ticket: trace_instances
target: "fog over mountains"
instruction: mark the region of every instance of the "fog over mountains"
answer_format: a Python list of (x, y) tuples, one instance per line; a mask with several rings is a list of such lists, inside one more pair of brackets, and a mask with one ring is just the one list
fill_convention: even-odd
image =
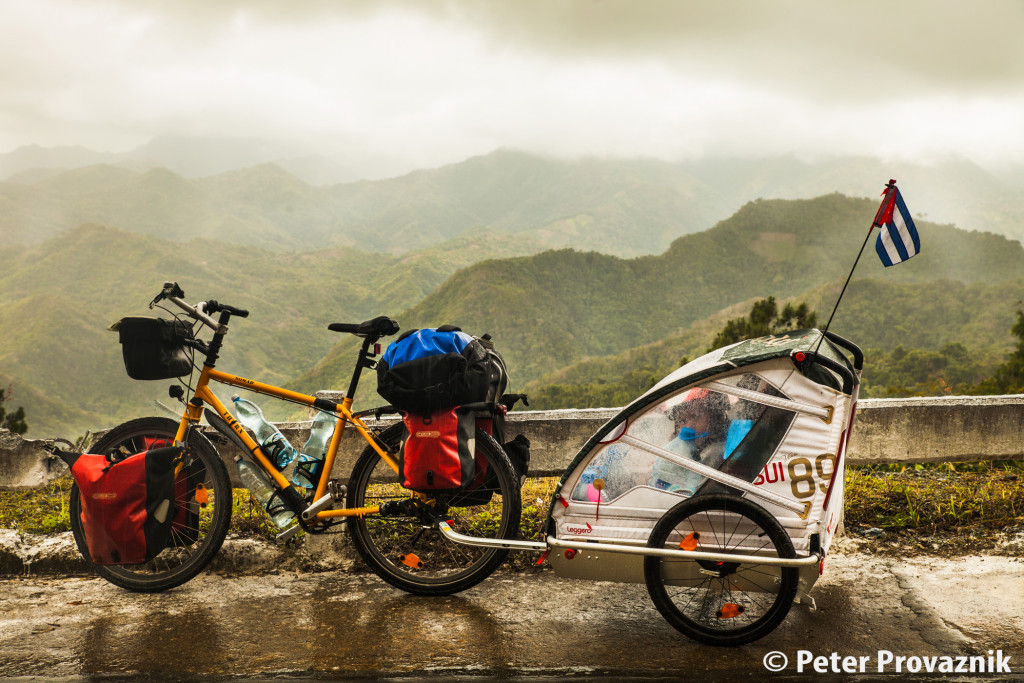
[(914, 215), (934, 221), (1024, 239), (1024, 194), (1019, 170), (1005, 169), (998, 175), (964, 159), (919, 165), (851, 157), (806, 162), (793, 157), (757, 159), (722, 159), (677, 163), (656, 160), (590, 158), (568, 161), (504, 149), (436, 169), (418, 170), (388, 179), (351, 181), (356, 174), (328, 158), (287, 156), (291, 147), (262, 141), (161, 138), (124, 154), (104, 154), (80, 148), (22, 147), (0, 157), (0, 240), (28, 245), (90, 221), (174, 240), (185, 240), (200, 236), (283, 251), (357, 245), (363, 250), (395, 253), (429, 246), (473, 230), (492, 229), (535, 249), (569, 247), (630, 256), (659, 253), (676, 237), (709, 228), (747, 202), (759, 198), (811, 198), (836, 191), (851, 196), (877, 197), (887, 179), (895, 176)]

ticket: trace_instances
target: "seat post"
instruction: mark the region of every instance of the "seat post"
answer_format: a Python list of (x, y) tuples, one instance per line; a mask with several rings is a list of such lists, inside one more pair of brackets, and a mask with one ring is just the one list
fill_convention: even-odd
[(371, 368), (375, 367), (375, 362), (370, 358), (375, 355), (369, 352), (370, 347), (377, 342), (380, 337), (369, 335), (364, 338), (357, 360), (346, 396), (350, 398), (354, 398), (361, 372), (364, 367)]

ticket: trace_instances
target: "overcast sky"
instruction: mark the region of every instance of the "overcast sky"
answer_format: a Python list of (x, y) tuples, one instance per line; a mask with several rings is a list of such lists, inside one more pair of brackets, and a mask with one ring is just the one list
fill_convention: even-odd
[(796, 154), (811, 158), (834, 154), (865, 154), (925, 160), (960, 154), (986, 164), (1024, 161), (1024, 3), (1020, 0), (679, 1), (525, 0), (305, 0), (301, 2), (222, 0), (0, 0), (0, 153), (26, 144), (81, 145), (102, 151), (124, 151), (163, 134), (254, 137), (301, 142), (311, 151), (378, 155), (412, 168), (448, 163), (504, 146), (557, 155), (653, 156), (673, 160), (715, 155)]

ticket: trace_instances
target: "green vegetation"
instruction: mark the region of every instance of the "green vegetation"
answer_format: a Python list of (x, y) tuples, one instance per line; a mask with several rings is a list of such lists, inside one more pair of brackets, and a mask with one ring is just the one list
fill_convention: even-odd
[(1024, 310), (1018, 309), (1016, 315), (1016, 320), (1011, 330), (1016, 339), (1015, 347), (1006, 360), (995, 372), (992, 376), (981, 383), (976, 389), (976, 393), (985, 394), (1005, 394), (1024, 393)]
[[(995, 547), (995, 538), (1008, 527), (1019, 528), (1024, 524), (1024, 464), (1017, 462), (982, 462), (934, 465), (857, 467), (847, 468), (845, 482), (847, 536), (860, 537), (869, 529), (881, 529), (887, 541), (899, 541), (902, 549), (931, 551), (942, 547), (958, 553)], [(24, 491), (0, 491), (0, 528), (16, 529), (22, 532), (47, 534), (70, 530), (67, 508), (70, 480), (69, 476), (43, 488)], [(522, 490), (523, 509), (519, 538), (544, 541), (547, 515), (558, 478), (529, 478)], [(260, 506), (254, 502), (246, 490), (235, 490), (230, 533), (271, 542), (277, 530)], [(512, 553), (506, 565), (517, 570), (531, 567), (537, 557), (532, 553)], [(860, 547), (868, 551), (884, 551), (890, 546), (874, 541)]]
[(12, 389), (9, 385), (7, 391), (0, 390), (0, 428), (5, 428), (16, 434), (24, 434), (28, 428), (25, 419), (25, 412), (23, 407), (19, 407), (11, 413), (3, 406), (4, 402), (10, 400)]
[(748, 316), (729, 320), (724, 327), (717, 335), (707, 351), (710, 351), (745, 340), (794, 329), (808, 329), (816, 327), (816, 313), (808, 309), (807, 303), (787, 304), (780, 313), (775, 298), (770, 296), (754, 303)]
[[(984, 462), (954, 464), (853, 468), (847, 469), (845, 519), (847, 531), (857, 536), (872, 528), (885, 532), (884, 538), (894, 541), (908, 540), (915, 549), (928, 551), (944, 547), (960, 552), (993, 547), (995, 538), (1009, 529), (1020, 529), (1024, 523), (1024, 464), (1017, 462)], [(884, 550), (886, 545), (869, 543), (867, 549)]]
[[(221, 358), (224, 369), (285, 386), (325, 355), (340, 336), (325, 329), (331, 322), (357, 322), (381, 314), (395, 315), (421, 299), (456, 270), (493, 254), (495, 242), (484, 235), (465, 236), (449, 244), (396, 257), (342, 249), (283, 254), (207, 241), (178, 244), (97, 225), (86, 225), (38, 247), (28, 247), (4, 266), (5, 252), (0, 252), (0, 330), (0, 387), (12, 381), (29, 416), (30, 435), (73, 437), (85, 431), (103, 429), (126, 419), (155, 412), (154, 400), (166, 400), (168, 382), (137, 382), (126, 377), (117, 336), (106, 329), (123, 316), (171, 315), (145, 307), (166, 279), (177, 280), (191, 301), (215, 299), (251, 310), (250, 318), (234, 320)], [(274, 419), (285, 419), (292, 406), (268, 401), (265, 408)], [(345, 388), (343, 383), (315, 388)]]
[[(873, 216), (876, 202), (831, 195), (807, 201), (753, 201), (709, 231), (679, 237), (665, 253), (628, 260), (600, 254), (561, 250), (524, 257), (483, 262), (462, 270), (398, 318), (406, 329), (450, 322), (475, 333), (491, 332), (508, 363), (513, 383), (518, 387), (547, 378), (541, 386), (564, 384), (553, 377), (583, 359), (614, 356), (679, 335), (729, 306), (773, 296), (779, 303), (804, 301), (811, 310), (830, 310), (858, 245), (853, 237), (863, 231), (864, 215)], [(1024, 251), (1019, 243), (986, 233), (970, 233), (921, 221), (919, 227), (928, 238), (929, 250), (885, 274), (879, 260), (863, 259), (832, 328), (868, 348), (897, 346), (937, 349), (953, 341), (973, 348), (1005, 345), (1001, 332), (1005, 311), (998, 304), (1008, 295), (1019, 298)], [(298, 383), (308, 389), (340, 384), (349, 371), (352, 345), (336, 347)], [(681, 350), (673, 360), (703, 352), (714, 338), (714, 332), (693, 349)], [(654, 364), (639, 363), (618, 375), (623, 376)], [(579, 384), (598, 384), (597, 377), (583, 376)]]
[[(1012, 313), (1004, 302), (1020, 293), (1024, 281), (1014, 280), (998, 285), (965, 285), (947, 280), (917, 286), (876, 281), (854, 281), (832, 328), (865, 347), (866, 362), (861, 391), (862, 398), (991, 393), (1013, 393), (1009, 384), (994, 385), (991, 379), (1010, 346), (1006, 331), (1012, 326)], [(534, 408), (547, 409), (562, 407), (612, 407), (625, 405), (685, 361), (707, 351), (709, 340), (717, 339), (712, 348), (739, 337), (726, 335), (751, 325), (751, 319), (771, 311), (766, 299), (747, 304), (748, 316), (735, 318), (736, 306), (665, 339), (612, 356), (584, 359), (524, 386)], [(809, 305), (790, 300), (783, 307), (794, 311)], [(808, 294), (809, 301), (821, 302), (823, 289)], [(939, 316), (956, 324), (935, 325)], [(1019, 343), (1011, 358), (1024, 356)], [(891, 306), (877, 306), (878, 301), (896, 302)]]
[[(338, 249), (293, 253), (274, 252), (211, 241), (171, 242), (97, 225), (85, 225), (42, 245), (0, 251), (0, 330), (0, 382), (17, 385), (31, 436), (73, 436), (155, 411), (154, 400), (166, 400), (167, 382), (134, 382), (125, 376), (116, 337), (105, 328), (121, 316), (149, 314), (144, 306), (163, 279), (176, 279), (192, 300), (213, 298), (250, 309), (250, 319), (234, 321), (220, 365), (239, 374), (311, 392), (346, 387), (356, 346), (352, 337), (327, 333), (326, 324), (388, 314), (406, 329), (452, 322), (475, 334), (492, 333), (509, 366), (513, 389), (533, 394), (538, 408), (622, 405), (687, 358), (700, 356), (731, 318), (746, 316), (754, 301), (771, 297), (782, 310), (829, 310), (856, 246), (851, 241), (876, 203), (835, 194), (812, 200), (751, 202), (709, 231), (680, 237), (663, 254), (629, 259), (568, 249), (494, 260), (495, 254), (540, 248), (497, 236), (494, 227), (474, 227), (449, 243), (397, 256)], [(972, 233), (920, 221), (930, 249), (883, 276), (880, 263), (865, 259), (832, 328), (870, 350), (903, 348), (936, 354), (957, 342), (969, 350), (980, 369), (963, 372), (965, 383), (992, 369), (1009, 347), (1004, 331), (1012, 324), (1003, 301), (1021, 299), (1024, 250), (1019, 243), (986, 233)], [(910, 377), (874, 382), (870, 355), (864, 391), (884, 396), (889, 386), (929, 392)], [(272, 419), (286, 419), (293, 406), (266, 400), (265, 409)], [(371, 376), (357, 399), (364, 408), (376, 402)]]

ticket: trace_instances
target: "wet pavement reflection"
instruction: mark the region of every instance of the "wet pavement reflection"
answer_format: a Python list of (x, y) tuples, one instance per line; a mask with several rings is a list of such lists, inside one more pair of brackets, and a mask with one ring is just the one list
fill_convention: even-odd
[[(562, 580), (549, 573), (497, 573), (482, 584), (454, 597), (426, 598), (403, 594), (368, 574), (272, 574), (264, 576), (203, 575), (179, 589), (156, 595), (131, 594), (94, 578), (16, 578), (0, 580), (0, 676), (80, 680), (130, 679), (185, 680), (291, 678), (501, 678), (630, 677), (640, 680), (663, 677), (732, 680), (741, 675), (763, 677), (765, 656), (777, 650), (792, 658), (801, 648), (820, 654), (866, 655), (885, 649), (919, 655), (958, 655), (1000, 648), (1014, 656), (1015, 671), (1020, 672), (1023, 623), (979, 586), (978, 595), (944, 596), (935, 588), (940, 569), (866, 557), (838, 558), (814, 590), (818, 611), (796, 605), (780, 628), (756, 644), (730, 649), (704, 647), (678, 634), (660, 617), (641, 585)], [(958, 628), (956, 614), (978, 620), (970, 606), (985, 600), (1000, 628), (987, 635), (972, 622)], [(992, 583), (1009, 592), (1020, 588), (1016, 566), (1004, 561)]]

